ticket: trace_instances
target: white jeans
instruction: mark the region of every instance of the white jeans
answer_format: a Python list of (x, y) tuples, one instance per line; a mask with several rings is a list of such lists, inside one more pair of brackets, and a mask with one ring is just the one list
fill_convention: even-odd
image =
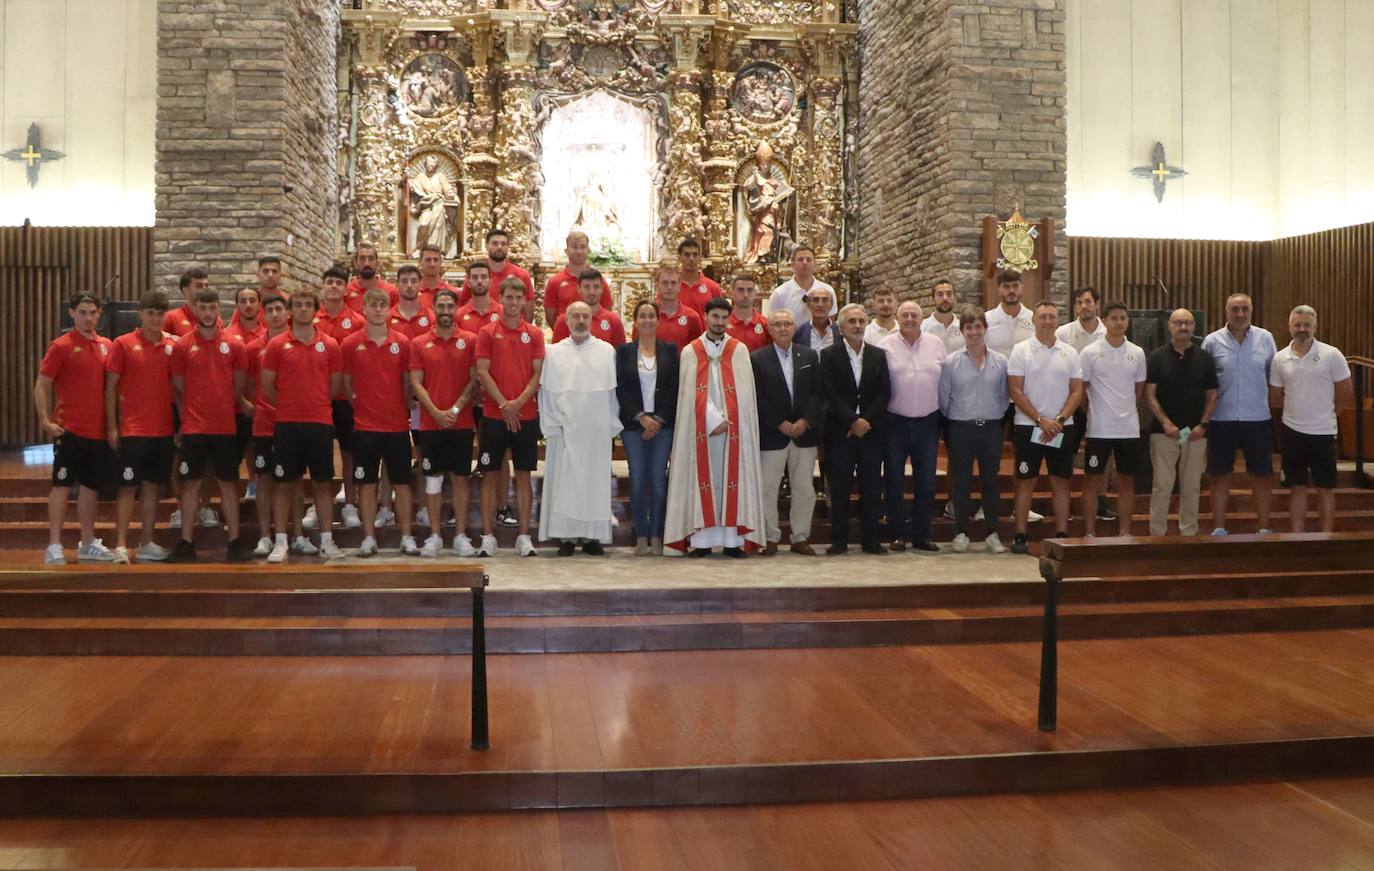
[(799, 447), (791, 441), (786, 449), (761, 451), (762, 483), (767, 541), (778, 543), (781, 539), (778, 502), (781, 481), (785, 470), (791, 485), (790, 518), (792, 543), (800, 543), (809, 539), (816, 498), (814, 487), (814, 477), (818, 451), (818, 447)]

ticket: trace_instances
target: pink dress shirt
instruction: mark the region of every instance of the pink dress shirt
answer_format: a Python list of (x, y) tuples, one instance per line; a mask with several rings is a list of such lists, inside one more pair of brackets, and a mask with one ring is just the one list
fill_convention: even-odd
[(888, 407), (890, 413), (912, 418), (925, 417), (939, 409), (939, 386), (942, 364), (946, 354), (945, 346), (939, 336), (923, 333), (911, 344), (898, 331), (881, 339), (876, 345), (886, 354), (891, 382), (891, 397)]

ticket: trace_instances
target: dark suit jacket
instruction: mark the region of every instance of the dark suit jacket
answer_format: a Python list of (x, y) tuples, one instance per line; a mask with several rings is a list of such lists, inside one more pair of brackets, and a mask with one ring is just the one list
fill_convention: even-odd
[[(803, 323), (798, 325), (795, 332), (793, 341), (794, 345), (798, 344), (804, 347), (810, 348), (810, 344), (813, 328), (811, 321), (809, 319)], [(830, 329), (834, 336), (834, 341), (838, 343), (843, 339), (838, 331), (839, 329), (838, 324), (832, 322)]]
[[(813, 447), (819, 444), (820, 432), (824, 414), (824, 400), (818, 356), (813, 350), (793, 343), (791, 347), (793, 358), (793, 391), (790, 399), (784, 374), (774, 345), (770, 343), (764, 347), (751, 353), (757, 399), (761, 450), (783, 450), (794, 440), (799, 447)], [(809, 427), (800, 438), (791, 439), (780, 432), (777, 427), (784, 421), (793, 421), (805, 418)]]
[[(890, 379), (885, 352), (865, 343), (862, 353), (859, 385), (855, 386), (845, 341), (837, 338), (837, 343), (821, 352), (819, 356), (827, 407), (827, 439), (842, 438), (857, 417), (864, 417), (876, 432), (882, 430), (890, 395)], [(855, 413), (856, 406), (861, 410)]]
[[(638, 341), (632, 341), (615, 348), (616, 358), (617, 396), (621, 421), (625, 429), (642, 431), (642, 425), (636, 418), (644, 409), (637, 367)], [(677, 347), (661, 340), (656, 342), (656, 357), (658, 369), (654, 395), (654, 415), (664, 421), (664, 427), (671, 433), (674, 426), (676, 407), (678, 398), (679, 364), (679, 353)]]

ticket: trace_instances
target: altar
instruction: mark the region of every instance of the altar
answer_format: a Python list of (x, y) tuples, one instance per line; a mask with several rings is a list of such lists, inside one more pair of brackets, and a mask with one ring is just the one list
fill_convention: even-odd
[(512, 258), (544, 275), (562, 266), (564, 239), (574, 228), (588, 234), (593, 263), (609, 275), (618, 304), (626, 310), (651, 292), (651, 267), (689, 236), (701, 242), (709, 271), (720, 277), (744, 269), (766, 288), (788, 278), (791, 250), (800, 243), (814, 247), (820, 275), (844, 294), (855, 277), (853, 153), (857, 98), (852, 7), (813, 0), (509, 0), (498, 10), (490, 0), (365, 0), (344, 12), (339, 64), (337, 175), (340, 207), (338, 252), (370, 242), (389, 267), (415, 260), (422, 245), (440, 246), (460, 274), (465, 260), (482, 256), (485, 232), (495, 226), (509, 233)]

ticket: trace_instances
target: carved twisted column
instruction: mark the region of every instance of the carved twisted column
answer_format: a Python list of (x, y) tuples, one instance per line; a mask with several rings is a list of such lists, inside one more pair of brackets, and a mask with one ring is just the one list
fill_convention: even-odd
[(494, 82), (490, 60), (491, 32), (484, 27), (468, 35), (475, 55), (470, 78), (473, 89), (474, 109), (470, 126), (470, 148), (463, 160), (465, 170), (464, 213), (464, 258), (470, 260), (485, 254), (484, 238), (494, 219), (496, 180), (498, 161), (494, 154), (495, 112), (492, 94)]
[(813, 114), (811, 132), (813, 169), (811, 197), (812, 217), (810, 230), (817, 259), (832, 269), (837, 267), (840, 259), (843, 189), (842, 139), (839, 100), (843, 82), (837, 77), (825, 77), (812, 80)]
[(398, 257), (404, 257), (392, 217), (392, 197), (388, 182), (385, 127), (387, 85), (384, 68), (380, 66), (361, 66), (354, 70), (361, 98), (358, 116), (353, 202), (352, 206), (353, 230), (356, 241), (372, 241), (384, 251)]
[(536, 263), (539, 258), (537, 239), (537, 198), (541, 183), (535, 136), (534, 94), (535, 76), (532, 60), (544, 22), (544, 16), (520, 13), (492, 11), (491, 16), (501, 29), (508, 63), (503, 73), (500, 113), (497, 121), (495, 155), (497, 162), (494, 195), (494, 222), (508, 233), (513, 255), (527, 263)]
[(672, 250), (685, 237), (702, 238), (705, 228), (702, 211), (701, 149), (703, 140), (701, 124), (701, 73), (695, 70), (676, 70), (669, 75), (669, 117), (672, 140), (668, 156), (667, 186), (669, 194), (668, 199), (665, 247)]

